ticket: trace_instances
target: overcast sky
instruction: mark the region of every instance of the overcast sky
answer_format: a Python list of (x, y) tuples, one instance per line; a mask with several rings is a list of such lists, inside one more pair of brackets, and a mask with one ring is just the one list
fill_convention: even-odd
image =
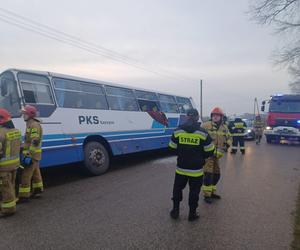
[(203, 79), (204, 90), (203, 97), (204, 114), (208, 114), (214, 106), (221, 106), (228, 114), (253, 112), (253, 100), (255, 96), (261, 100), (268, 97), (273, 93), (288, 92), (288, 76), (285, 70), (279, 70), (272, 67), (271, 54), (279, 45), (279, 38), (273, 35), (271, 27), (261, 27), (251, 21), (246, 13), (249, 4), (248, 0), (221, 0), (217, 1), (201, 0), (112, 0), (108, 1), (98, 0), (53, 0), (49, 1), (31, 0), (0, 0), (0, 7), (4, 8), (59, 30), (107, 48), (147, 64), (147, 69), (158, 71), (165, 70), (189, 79), (168, 78), (132, 67), (54, 40), (49, 39), (0, 21), (0, 71), (10, 68), (21, 68), (50, 71), (95, 79), (108, 81), (189, 96), (199, 103), (199, 79)]

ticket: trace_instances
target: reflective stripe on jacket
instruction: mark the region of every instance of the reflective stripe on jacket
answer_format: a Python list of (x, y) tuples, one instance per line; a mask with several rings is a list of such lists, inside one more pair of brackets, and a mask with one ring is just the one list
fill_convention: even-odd
[(233, 136), (245, 136), (247, 127), (246, 123), (243, 121), (233, 121), (229, 123), (229, 129), (232, 137)]
[(205, 162), (205, 159), (213, 155), (214, 149), (214, 145), (207, 131), (200, 127), (199, 123), (189, 121), (185, 124), (176, 129), (173, 134), (171, 140), (169, 144), (170, 148), (175, 149), (177, 153), (177, 166), (176, 173), (179, 174), (194, 177), (198, 177), (203, 175), (202, 168)]
[(0, 171), (12, 171), (17, 169), (20, 165), (20, 158), (19, 158), (21, 142), (21, 133), (19, 130), (12, 128), (10, 129), (2, 127), (0, 129)]
[(226, 146), (231, 144), (231, 137), (227, 125), (223, 124), (219, 125), (219, 126), (215, 123), (211, 121), (210, 121), (203, 123), (202, 127), (206, 129), (211, 137), (215, 146), (215, 155), (217, 158), (221, 158), (224, 154), (224, 152), (227, 148), (228, 147)]
[(42, 128), (39, 121), (34, 119), (30, 119), (26, 124), (25, 142), (24, 143), (23, 154), (29, 156), (35, 160), (41, 160), (42, 148), (41, 150), (42, 142), (42, 136), (43, 136), (42, 132)]

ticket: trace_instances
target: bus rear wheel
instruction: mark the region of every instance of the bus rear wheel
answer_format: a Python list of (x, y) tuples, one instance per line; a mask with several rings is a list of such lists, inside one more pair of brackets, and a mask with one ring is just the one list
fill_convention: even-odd
[(84, 150), (84, 163), (85, 167), (89, 174), (94, 175), (99, 175), (103, 174), (108, 170), (110, 162), (110, 159), (109, 154), (107, 150), (101, 143), (97, 142), (89, 142), (85, 145)]

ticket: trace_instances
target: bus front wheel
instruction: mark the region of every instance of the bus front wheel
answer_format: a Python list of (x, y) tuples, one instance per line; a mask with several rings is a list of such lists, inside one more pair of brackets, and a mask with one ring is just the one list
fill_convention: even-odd
[(110, 162), (110, 159), (109, 154), (107, 150), (101, 143), (97, 142), (89, 142), (85, 145), (84, 150), (84, 164), (86, 169), (90, 174), (95, 175), (100, 175), (104, 173), (108, 170)]

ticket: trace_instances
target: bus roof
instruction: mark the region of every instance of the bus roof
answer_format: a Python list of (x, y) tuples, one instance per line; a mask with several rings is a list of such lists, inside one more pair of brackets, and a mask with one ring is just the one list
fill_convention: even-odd
[(101, 84), (119, 87), (127, 88), (131, 89), (144, 91), (157, 93), (160, 94), (170, 95), (174, 96), (187, 98), (192, 99), (191, 97), (188, 97), (174, 94), (170, 93), (163, 92), (152, 90), (135, 87), (128, 85), (121, 84), (108, 82), (104, 81), (95, 80), (87, 78), (85, 78), (69, 75), (58, 73), (50, 72), (46, 71), (28, 70), (12, 68), (6, 70), (3, 72), (8, 71), (23, 72), (27, 73), (36, 74), (53, 77), (62, 78), (72, 80), (84, 81), (85, 82)]

